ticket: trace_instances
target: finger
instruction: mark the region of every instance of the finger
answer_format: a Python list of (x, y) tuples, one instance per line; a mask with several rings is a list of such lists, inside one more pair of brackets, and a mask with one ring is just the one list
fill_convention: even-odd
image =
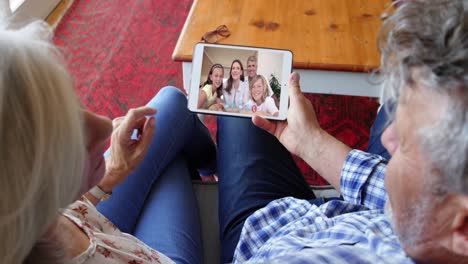
[(114, 129), (120, 126), (122, 122), (124, 119), (124, 117), (118, 117), (112, 120), (112, 124)]
[(141, 122), (142, 118), (147, 118), (145, 117), (149, 115), (153, 115), (156, 113), (156, 109), (145, 106), (145, 107), (136, 108), (134, 109), (130, 109), (121, 125), (124, 133), (127, 138), (129, 138), (132, 134), (134, 129), (139, 127), (138, 126), (139, 122)]
[(297, 72), (294, 72), (290, 75), (289, 84), (290, 98), (295, 99), (302, 94), (302, 93), (300, 89), (300, 76)]
[(149, 118), (148, 118), (145, 116), (141, 118), (135, 122), (134, 129), (137, 129), (139, 132), (140, 135), (143, 130), (145, 124)]
[(142, 118), (147, 116), (156, 114), (157, 110), (154, 108), (153, 108), (145, 106), (144, 107), (134, 108), (129, 110), (125, 117), (125, 119), (131, 121), (130, 123), (134, 123)]
[(143, 132), (144, 123), (145, 123), (147, 119), (145, 118), (138, 122), (138, 123), (136, 127), (135, 129), (134, 127), (134, 131), (132, 135), (132, 140), (136, 140), (136, 141), (140, 140), (141, 136)]
[(141, 132), (140, 142), (139, 142), (137, 147), (139, 152), (139, 155), (144, 156), (146, 152), (150, 146), (154, 136), (155, 130), (155, 117), (151, 117), (146, 120), (146, 121), (143, 127), (142, 134)]
[(273, 135), (275, 135), (276, 126), (276, 122), (272, 121), (270, 121), (258, 115), (254, 115), (252, 118), (252, 120), (253, 124), (265, 130)]
[[(147, 119), (145, 116), (134, 122), (133, 128), (129, 137), (128, 131), (122, 131), (125, 129), (121, 129), (122, 132), (120, 134), (124, 135), (118, 138), (121, 140), (123, 141), (121, 142), (127, 142), (130, 140), (139, 140), (140, 137), (142, 133), (143, 127)], [(120, 124), (124, 122), (124, 120), (121, 120), (117, 127), (114, 127), (114, 129), (118, 129), (120, 125)]]

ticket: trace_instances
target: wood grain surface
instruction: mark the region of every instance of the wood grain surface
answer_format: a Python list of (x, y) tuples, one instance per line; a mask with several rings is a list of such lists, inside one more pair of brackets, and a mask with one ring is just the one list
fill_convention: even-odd
[(54, 9), (48, 16), (45, 20), (50, 26), (54, 27), (59, 23), (61, 19), (73, 2), (73, 0), (61, 0)]
[(357, 71), (370, 71), (378, 67), (380, 63), (380, 57), (377, 46), (377, 36), (381, 21), (380, 16), (390, 4), (391, 0), (244, 0), (195, 0), (173, 53), (173, 59), (177, 61), (191, 61), (194, 46), (206, 32), (211, 31), (222, 25), (227, 25), (231, 32), (229, 37), (222, 39), (217, 43), (287, 49), (292, 50), (294, 57), (294, 68)]

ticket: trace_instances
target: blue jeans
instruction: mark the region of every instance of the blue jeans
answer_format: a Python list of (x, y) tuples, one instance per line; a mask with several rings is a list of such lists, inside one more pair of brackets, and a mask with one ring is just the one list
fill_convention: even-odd
[(257, 210), (264, 207), (273, 200), (289, 196), (309, 200), (316, 198), (305, 180), (290, 153), (276, 138), (267, 132), (253, 125), (250, 119), (227, 117), (218, 117), (218, 154), (219, 200), (219, 215), (221, 250), (221, 263), (231, 262), (245, 221), (249, 216)]
[[(254, 126), (250, 119), (245, 119), (229, 117), (218, 117), (218, 165), (219, 187), (219, 212), (221, 251), (221, 263), (227, 263), (232, 262), (233, 254), (238, 243), (245, 220), (255, 211), (266, 206), (270, 202), (280, 198), (291, 196), (296, 198), (308, 200), (312, 203), (318, 205), (328, 200), (321, 198), (316, 198), (290, 154), (277, 139), (270, 134)], [(372, 128), (369, 148), (369, 152), (382, 155), (389, 158), (388, 152), (383, 148), (380, 138), (386, 124), (387, 115), (384, 111), (380, 111)]]
[(154, 138), (147, 154), (142, 162), (132, 174), (120, 185), (115, 188), (110, 199), (98, 204), (97, 209), (115, 224), (121, 231), (132, 234), (153, 248), (157, 250), (179, 263), (202, 263), (202, 246), (198, 208), (191, 182), (191, 176), (192, 168), (201, 169), (200, 173), (207, 175), (216, 171), (216, 147), (206, 127), (201, 123), (196, 115), (187, 110), (187, 100), (184, 94), (174, 87), (164, 87), (147, 105), (158, 109), (156, 116), (156, 130)]
[[(192, 113), (188, 112), (186, 98), (181, 92), (173, 88), (163, 88), (148, 105), (158, 109), (156, 116), (156, 133), (151, 147), (143, 162), (127, 180), (115, 189), (110, 200), (98, 204), (98, 209), (123, 231), (134, 235), (153, 248), (165, 254), (178, 263), (200, 263), (202, 248), (198, 210), (190, 180), (190, 168), (204, 169), (207, 175), (215, 170), (216, 149), (205, 126)], [(218, 117), (218, 143), (219, 213), (221, 252), (221, 263), (231, 262), (245, 220), (254, 212), (274, 200), (288, 196), (309, 200), (315, 197), (290, 154), (276, 138), (253, 125), (250, 119), (227, 117)], [(386, 123), (376, 121), (374, 131), (384, 131), (376, 127)], [(380, 134), (371, 133), (372, 137), (380, 138)]]
[[(386, 159), (389, 160), (391, 156), (390, 155), (383, 145), (381, 141), (381, 136), (384, 131), (389, 124), (389, 118), (388, 114), (385, 110), (385, 106), (382, 106), (378, 113), (370, 131), (370, 136), (368, 146), (366, 152), (380, 155)], [(389, 109), (392, 111), (394, 106), (390, 105)]]

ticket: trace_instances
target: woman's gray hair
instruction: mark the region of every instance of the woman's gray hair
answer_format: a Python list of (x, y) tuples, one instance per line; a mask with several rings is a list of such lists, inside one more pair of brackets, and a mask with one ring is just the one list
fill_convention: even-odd
[[(421, 129), (422, 146), (432, 165), (431, 170), (435, 170), (443, 176), (443, 185), (436, 191), (441, 195), (451, 192), (468, 193), (468, 172), (467, 168), (468, 148), (468, 117), (467, 113), (468, 101), (468, 17), (466, 0), (413, 0), (409, 1), (396, 1), (400, 5), (393, 15), (385, 19), (379, 34), (379, 46), (382, 57), (380, 72), (384, 75), (384, 90), (383, 101), (395, 104), (398, 100), (404, 89), (411, 89), (417, 83), (448, 97), (449, 104), (440, 121), (432, 127)], [(419, 74), (415, 77), (415, 68)]]
[[(17, 30), (8, 30), (6, 24), (0, 22), (0, 189), (1, 196), (0, 203), (0, 263), (22, 263), (38, 241), (44, 239), (46, 233), (51, 231), (58, 214), (58, 209), (64, 207), (77, 198), (83, 176), (84, 162), (86, 154), (82, 118), (79, 102), (74, 93), (71, 77), (61, 62), (59, 53), (50, 43), (51, 32), (45, 23), (37, 21), (29, 24)], [(40, 242), (42, 246), (48, 243)]]

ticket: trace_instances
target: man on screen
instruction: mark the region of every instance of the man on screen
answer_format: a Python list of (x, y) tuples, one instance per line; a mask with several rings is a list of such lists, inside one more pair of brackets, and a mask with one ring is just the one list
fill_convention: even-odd
[[(385, 106), (379, 113), (371, 131), (370, 144), (366, 152), (351, 149), (330, 135), (320, 127), (312, 105), (300, 91), (298, 73), (292, 73), (289, 83), (290, 105), (286, 121), (277, 122), (254, 116), (252, 120), (224, 117), (218, 118), (218, 158), (220, 238), (222, 247), (221, 262), (248, 263), (468, 263), (468, 0), (412, 0), (396, 2), (401, 5), (383, 23), (378, 42), (382, 58), (380, 70), (383, 80)], [(289, 152), (298, 155), (340, 192), (344, 199), (329, 200), (315, 197), (297, 167)], [(390, 161), (377, 154), (383, 145), (389, 151)]]
[[(257, 62), (257, 57), (253, 55), (248, 57), (246, 65), (247, 65), (247, 79), (249, 86), (253, 78), (258, 75), (257, 72), (258, 65)], [(267, 81), (267, 85), (269, 90), (270, 97), (271, 96), (274, 94), (268, 82)], [(280, 99), (278, 98), (277, 98), (278, 100)]]
[(247, 67), (247, 73), (249, 83), (251, 81), (253, 77), (257, 75), (257, 57), (253, 56), (249, 56), (246, 63)]

